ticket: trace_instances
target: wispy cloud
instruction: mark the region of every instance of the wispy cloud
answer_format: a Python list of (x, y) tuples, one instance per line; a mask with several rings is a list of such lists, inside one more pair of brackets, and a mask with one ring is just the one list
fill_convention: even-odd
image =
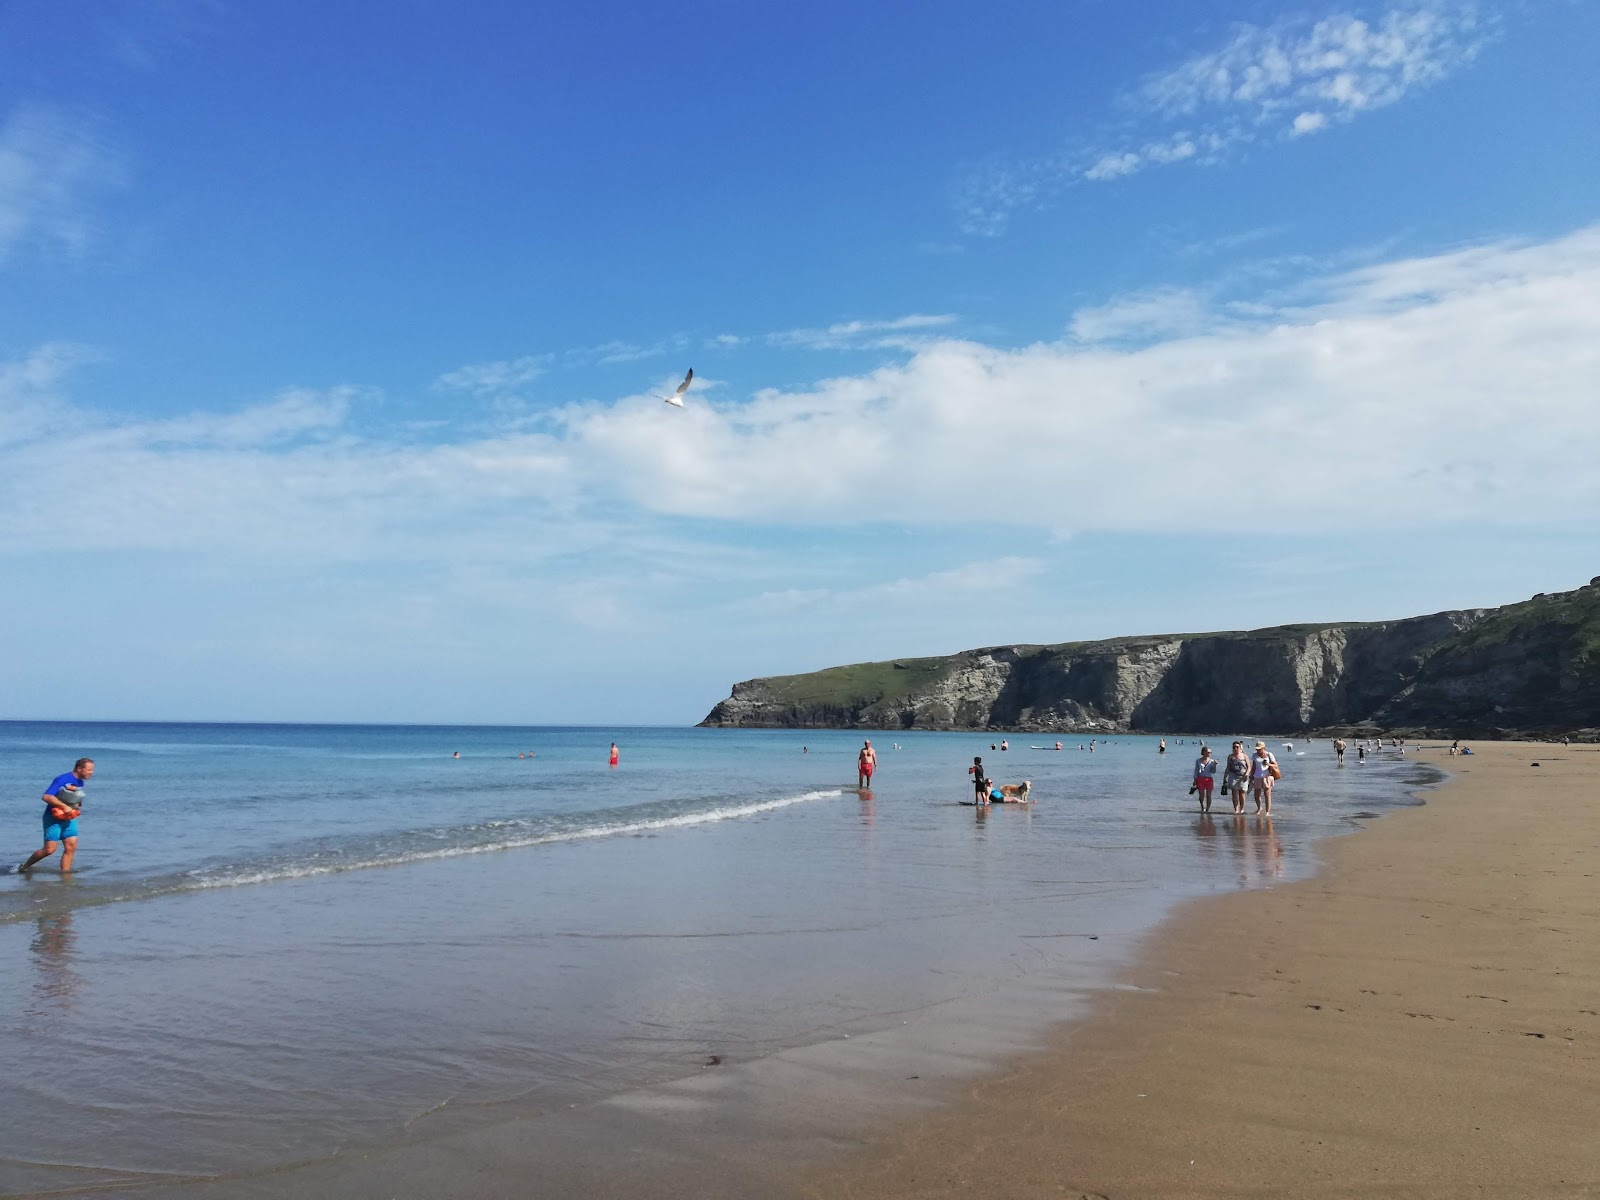
[(441, 375), (435, 382), (435, 387), (449, 391), (465, 392), (480, 398), (497, 398), (521, 389), (544, 373), (552, 360), (551, 355), (526, 355), (514, 359), (494, 361), (464, 366)]
[(980, 168), (958, 183), (956, 202), (965, 231), (992, 236), (1003, 231), (1013, 213), (1041, 206), (1065, 188), (1081, 182), (1101, 183), (1124, 179), (1152, 168), (1182, 163), (1214, 165), (1249, 146), (1311, 135), (1393, 104), (1418, 89), (1437, 83), (1473, 61), (1494, 33), (1497, 23), (1470, 0), (1422, 0), (1390, 7), (1372, 16), (1340, 11), (1317, 19), (1289, 18), (1268, 26), (1241, 24), (1225, 44), (1151, 76), (1118, 100), (1125, 117), (1121, 133), (1103, 135), (1097, 147)]
[(21, 442), (34, 438), (64, 421), (71, 410), (61, 393), (64, 384), (75, 369), (100, 357), (93, 348), (76, 343), (58, 342), (40, 346), (19, 360), (0, 363), (0, 448), (9, 442)]
[(649, 343), (641, 343), (619, 340), (610, 341), (593, 346), (565, 351), (563, 358), (569, 362), (590, 363), (608, 365), (641, 361), (685, 352), (691, 346), (691, 337), (686, 333), (676, 333)]
[(24, 105), (13, 110), (0, 125), (0, 266), (22, 248), (35, 248), (76, 257), (88, 253), (99, 233), (92, 203), (96, 194), (124, 182), (124, 163), (90, 124), (48, 107)]
[(958, 567), (923, 574), (880, 581), (854, 588), (791, 588), (759, 593), (736, 606), (760, 610), (792, 611), (827, 607), (846, 611), (867, 606), (892, 606), (902, 610), (907, 601), (923, 602), (947, 600), (952, 594), (991, 592), (998, 588), (1013, 588), (1042, 574), (1046, 568), (1044, 560), (1023, 556), (1007, 556), (1001, 558), (974, 562)]
[(959, 320), (954, 314), (912, 314), (896, 318), (883, 320), (855, 320), (835, 323), (824, 328), (798, 329), (770, 333), (764, 336), (765, 343), (775, 347), (820, 350), (878, 348), (900, 348), (915, 344), (930, 331), (947, 327)]
[[(1146, 81), (1127, 102), (1135, 112), (1190, 124), (1218, 150), (1259, 138), (1309, 133), (1394, 103), (1415, 89), (1435, 83), (1475, 59), (1493, 28), (1475, 4), (1446, 0), (1431, 1), (1390, 9), (1371, 20), (1345, 12), (1314, 21), (1288, 20), (1269, 27), (1242, 25), (1225, 47), (1195, 57)], [(1170, 160), (1141, 149), (1134, 152), (1143, 166)]]
[(1074, 314), (1069, 326), (1072, 337), (1082, 342), (1101, 342), (1131, 340), (1151, 340), (1189, 335), (1216, 328), (1221, 322), (1220, 316), (1203, 295), (1192, 289), (1165, 287), (1121, 296), (1103, 305), (1082, 308)]

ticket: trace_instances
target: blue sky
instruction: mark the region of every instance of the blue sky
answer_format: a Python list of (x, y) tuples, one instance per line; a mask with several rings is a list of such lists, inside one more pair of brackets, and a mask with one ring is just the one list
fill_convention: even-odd
[[(1600, 571), (1600, 159), (1593, 130), (1600, 6), (1564, 0), (1041, 4), (527, 4), (239, 5), (217, 0), (0, 4), (0, 607), (8, 634), (0, 717), (626, 723), (695, 721), (740, 678), (1000, 643), (1414, 615), (1574, 586)], [(681, 413), (657, 401), (692, 365), (698, 378)]]

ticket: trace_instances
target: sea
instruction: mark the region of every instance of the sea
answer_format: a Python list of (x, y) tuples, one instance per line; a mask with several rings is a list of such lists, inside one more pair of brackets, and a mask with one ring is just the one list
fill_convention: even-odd
[[(992, 1054), (1015, 1051), (1018, 1022), (1041, 1035), (1118, 979), (1145, 935), (1186, 898), (1301, 880), (1317, 869), (1317, 844), (1417, 798), (1439, 775), (1391, 750), (1339, 767), (1330, 744), (1269, 742), (1285, 767), (1272, 818), (1233, 817), (1223, 796), (1206, 819), (1186, 791), (1199, 740), (1183, 734), (1096, 739), (1002, 734), (623, 728), (0, 722), (0, 861), (16, 863), (38, 846), (43, 787), (80, 757), (93, 757), (75, 872), (62, 876), (53, 862), (0, 880), (0, 1195), (142, 1187), (156, 1180), (227, 1179), (449, 1132), (465, 1121), (529, 1121), (546, 1112), (603, 1111), (609, 1097), (853, 1038), (952, 1028), (951, 1015), (1005, 1011)], [(1034, 803), (972, 809), (967, 768), (977, 754), (998, 782), (1031, 782)], [(855, 754), (870, 737), (881, 764), (870, 791), (856, 790)], [(988, 1022), (963, 1019), (965, 1058), (982, 1063)]]

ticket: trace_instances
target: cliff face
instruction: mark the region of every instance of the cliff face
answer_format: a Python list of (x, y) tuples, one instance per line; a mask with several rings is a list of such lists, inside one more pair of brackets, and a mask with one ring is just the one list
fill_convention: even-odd
[(1384, 623), (1288, 627), (1242, 632), (1124, 638), (1057, 645), (992, 647), (939, 658), (872, 663), (741, 683), (701, 723), (710, 726), (1011, 729), (1040, 732), (1146, 730), (1300, 730), (1362, 727), (1477, 735), (1556, 732), (1600, 727), (1600, 586), (1591, 586), (1493, 610), (1462, 610)]

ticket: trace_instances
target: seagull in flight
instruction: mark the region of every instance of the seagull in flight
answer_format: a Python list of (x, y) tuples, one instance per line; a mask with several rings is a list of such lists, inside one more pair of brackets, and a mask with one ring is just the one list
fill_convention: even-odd
[(683, 380), (672, 395), (659, 397), (667, 404), (680, 408), (684, 408), (683, 397), (690, 385), (694, 375), (693, 369), (690, 368)]

